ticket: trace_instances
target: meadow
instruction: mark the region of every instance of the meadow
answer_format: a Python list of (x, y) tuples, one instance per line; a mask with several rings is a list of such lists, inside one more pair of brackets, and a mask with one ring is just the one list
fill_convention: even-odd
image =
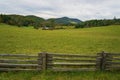
[(40, 52), (58, 53), (63, 53), (88, 54), (95, 54), (102, 51), (111, 52), (117, 53), (120, 52), (120, 31), (120, 26), (115, 26), (97, 27), (92, 28), (76, 29), (69, 29), (51, 30), (43, 30), (39, 29), (39, 30), (34, 29), (31, 27), (19, 27), (2, 24), (0, 24), (0, 53), (11, 53), (16, 54), (20, 53), (31, 54), (35, 54), (35, 55)]
[[(90, 55), (95, 54), (102, 51), (118, 53), (120, 52), (120, 25), (115, 25), (103, 27), (86, 28), (80, 29), (71, 29), (73, 28), (68, 29), (50, 30), (44, 30), (38, 29), (40, 30), (33, 29), (33, 27), (20, 27), (12, 26), (4, 24), (0, 24), (0, 53), (22, 54), (36, 55), (40, 52), (56, 53), (60, 53), (65, 54), (63, 53), (82, 54), (86, 54)], [(119, 80), (120, 78), (120, 72), (54, 72), (48, 71), (46, 72), (0, 72), (0, 80)]]

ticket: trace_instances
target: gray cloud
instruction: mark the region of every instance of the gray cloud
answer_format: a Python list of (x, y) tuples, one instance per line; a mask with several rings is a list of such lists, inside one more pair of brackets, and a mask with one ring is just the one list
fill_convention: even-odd
[(120, 0), (0, 0), (0, 13), (13, 14), (31, 15), (35, 15), (40, 17), (49, 18), (61, 17), (66, 16), (76, 18), (78, 18), (82, 20), (97, 19), (109, 18), (113, 18), (114, 16), (119, 17), (120, 17)]

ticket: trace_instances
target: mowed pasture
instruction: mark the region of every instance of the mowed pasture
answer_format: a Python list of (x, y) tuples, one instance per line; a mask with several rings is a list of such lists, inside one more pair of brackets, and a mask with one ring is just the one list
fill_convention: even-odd
[(39, 29), (39, 30), (34, 29), (31, 27), (19, 27), (2, 24), (0, 24), (0, 53), (11, 53), (16, 54), (20, 53), (31, 54), (36, 54), (40, 52), (58, 53), (65, 53), (82, 54), (95, 54), (101, 51), (112, 52), (116, 53), (120, 52), (120, 27), (119, 25), (115, 26), (97, 27), (92, 28), (76, 29), (69, 29), (51, 30), (43, 30)]
[[(63, 53), (78, 54), (86, 54), (91, 55), (95, 54), (104, 50), (104, 51), (114, 53), (119, 53), (120, 51), (120, 25), (115, 25), (103, 27), (86, 28), (80, 29), (69, 29), (49, 30), (44, 30), (38, 29), (40, 30), (33, 29), (33, 27), (19, 27), (2, 24), (0, 24), (0, 53), (22, 54), (36, 55), (40, 52), (56, 53), (60, 53), (65, 54)], [(94, 72), (54, 72), (50, 71), (42, 72), (26, 72), (22, 71), (24, 72), (0, 72), (0, 80), (119, 80), (120, 78), (120, 72), (98, 72), (100, 71)]]

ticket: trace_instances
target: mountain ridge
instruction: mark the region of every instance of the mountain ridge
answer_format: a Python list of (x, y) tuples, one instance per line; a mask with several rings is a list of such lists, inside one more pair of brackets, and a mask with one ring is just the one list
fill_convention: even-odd
[(51, 18), (45, 19), (42, 17), (37, 16), (33, 15), (27, 15), (25, 16), (16, 14), (12, 14), (8, 16), (15, 16), (13, 17), (19, 16), (24, 17), (28, 19), (34, 19), (36, 21), (41, 21), (39, 22), (48, 21), (51, 19), (55, 20), (55, 23), (60, 24), (64, 24), (62, 25), (66, 24), (64, 25), (71, 24), (76, 24), (82, 22), (82, 21), (76, 18), (72, 18), (64, 16), (64, 17), (55, 18)]
[[(76, 24), (82, 22), (82, 21), (76, 18), (63, 17), (59, 17), (61, 18), (49, 18), (55, 20), (55, 23), (62, 24), (66, 24), (64, 25), (71, 24)], [(49, 19), (48, 18), (48, 20), (49, 20)]]

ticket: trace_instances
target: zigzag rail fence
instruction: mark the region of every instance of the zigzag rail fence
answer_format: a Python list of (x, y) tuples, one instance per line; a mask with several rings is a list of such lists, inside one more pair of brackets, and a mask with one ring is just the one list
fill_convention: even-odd
[(56, 54), (41, 52), (43, 53), (38, 53), (38, 55), (34, 56), (33, 55), (19, 54), (0, 54), (0, 71), (44, 71), (48, 70), (55, 71), (113, 71), (118, 70), (116, 71), (120, 70), (120, 54), (114, 53), (107, 53), (103, 52), (99, 53), (96, 55), (88, 55), (72, 54)]

